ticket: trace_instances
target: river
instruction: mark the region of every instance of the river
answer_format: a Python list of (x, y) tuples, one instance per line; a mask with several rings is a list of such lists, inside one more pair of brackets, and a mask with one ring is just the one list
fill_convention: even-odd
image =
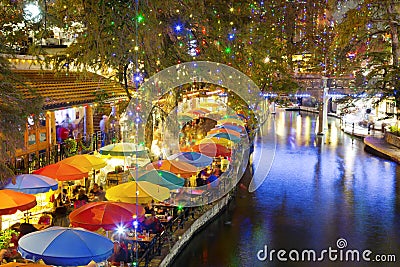
[[(364, 151), (364, 145), (361, 139), (351, 137), (340, 130), (338, 119), (329, 118), (328, 130), (322, 137), (315, 134), (317, 115), (310, 113), (281, 111), (269, 120), (274, 120), (276, 137), (276, 152), (271, 169), (262, 185), (254, 193), (249, 193), (245, 186), (239, 186), (236, 197), (222, 214), (193, 238), (188, 245), (177, 258), (172, 266), (314, 266), (367, 266), (372, 266), (380, 259), (393, 260), (393, 254), (400, 262), (400, 186), (398, 182), (400, 175), (400, 170), (396, 163), (371, 155)], [(262, 131), (269, 132), (272, 121), (268, 122)], [(380, 263), (375, 266), (395, 266), (399, 264)], [(265, 148), (261, 145), (255, 142), (255, 150)], [(311, 250), (315, 252), (316, 257), (312, 258)], [(250, 177), (248, 170), (244, 176)], [(278, 250), (283, 250), (278, 258)], [(357, 254), (360, 262), (355, 262)]]

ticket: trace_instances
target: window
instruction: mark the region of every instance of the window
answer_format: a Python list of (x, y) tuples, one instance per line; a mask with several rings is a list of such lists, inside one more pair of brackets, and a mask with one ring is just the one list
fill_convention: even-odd
[(30, 134), (28, 137), (28, 145), (32, 145), (36, 144), (36, 135), (34, 134)]

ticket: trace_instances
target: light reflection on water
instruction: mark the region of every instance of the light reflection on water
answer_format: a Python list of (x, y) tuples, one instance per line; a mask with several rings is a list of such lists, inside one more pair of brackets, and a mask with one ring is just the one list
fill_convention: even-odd
[[(277, 148), (276, 156), (269, 174), (263, 185), (251, 194), (241, 187), (235, 199), (229, 209), (197, 236), (192, 241), (172, 266), (301, 266), (299, 263), (285, 264), (276, 261), (272, 263), (259, 262), (255, 254), (266, 245), (271, 249), (314, 249), (318, 251), (331, 247), (336, 248), (336, 239), (343, 238), (347, 239), (349, 249), (370, 249), (375, 253), (388, 254), (399, 253), (396, 257), (400, 260), (400, 187), (398, 181), (400, 174), (399, 169), (395, 163), (364, 153), (364, 146), (361, 139), (354, 139), (340, 130), (338, 120), (329, 118), (329, 131), (322, 137), (316, 135), (316, 115), (307, 113), (289, 112), (277, 112), (276, 117)], [(323, 266), (353, 266), (354, 263), (337, 263), (325, 262)], [(321, 264), (304, 263), (302, 266), (322, 266)]]

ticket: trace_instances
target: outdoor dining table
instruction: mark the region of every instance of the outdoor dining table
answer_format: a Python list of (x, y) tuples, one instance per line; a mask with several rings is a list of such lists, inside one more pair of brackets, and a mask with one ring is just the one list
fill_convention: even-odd
[(135, 241), (141, 243), (151, 243), (154, 238), (157, 235), (155, 234), (151, 234), (147, 235), (145, 234), (137, 233), (135, 237), (134, 233), (131, 237), (131, 235), (125, 235), (120, 238), (127, 241)]
[(160, 214), (157, 214), (156, 216), (158, 220), (159, 220), (161, 224), (166, 224), (174, 217), (172, 216), (168, 216)]

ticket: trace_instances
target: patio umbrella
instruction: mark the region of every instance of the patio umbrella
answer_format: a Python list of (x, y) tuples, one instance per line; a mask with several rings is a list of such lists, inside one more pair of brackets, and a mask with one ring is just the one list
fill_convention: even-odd
[(207, 132), (209, 133), (206, 134), (226, 133), (237, 136), (238, 137), (240, 137), (240, 132), (238, 132), (234, 130), (226, 128), (220, 127), (222, 128), (214, 128)]
[(236, 115), (227, 115), (222, 118), (223, 119), (233, 118), (234, 119), (238, 119), (242, 121), (245, 119), (243, 115), (241, 113), (239, 117), (239, 114), (234, 114)]
[(193, 175), (197, 173), (197, 168), (189, 163), (177, 161), (163, 160), (160, 160), (150, 163), (146, 166), (146, 170), (155, 170), (153, 169), (169, 171), (173, 173), (180, 177), (186, 178), (190, 178)]
[(228, 148), (222, 145), (214, 143), (202, 143), (190, 147), (189, 150), (196, 152), (198, 152), (206, 155), (210, 157), (217, 157), (221, 156), (223, 157), (227, 157), (231, 156), (231, 150)]
[(80, 167), (87, 170), (87, 171), (91, 171), (93, 169), (97, 170), (106, 166), (107, 164), (105, 159), (97, 157), (93, 155), (87, 154), (84, 154), (80, 155), (75, 155), (71, 157), (62, 160), (61, 162), (78, 167)]
[(222, 124), (227, 123), (234, 124), (242, 126), (246, 125), (244, 124), (246, 123), (242, 121), (242, 120), (234, 118), (227, 118), (217, 121), (218, 124)]
[(178, 121), (185, 122), (187, 122), (193, 120), (195, 118), (194, 114), (186, 113), (181, 113), (179, 114), (178, 115)]
[(134, 143), (128, 143), (124, 142), (126, 143), (119, 143), (107, 145), (101, 148), (100, 149), (99, 153), (103, 155), (118, 156), (132, 156), (137, 155), (135, 156), (140, 157), (146, 155), (147, 151), (146, 147), (141, 145), (138, 145)]
[(177, 189), (183, 187), (185, 182), (185, 179), (179, 177), (173, 173), (167, 171), (161, 170), (156, 170), (158, 171), (152, 170), (154, 171), (149, 171), (143, 174), (139, 177), (138, 177), (137, 181), (145, 181), (165, 187), (171, 190)]
[(60, 266), (77, 266), (86, 265), (91, 261), (99, 262), (107, 259), (113, 254), (113, 242), (109, 239), (101, 235), (82, 229), (63, 227), (51, 227), (44, 230), (28, 234), (22, 237), (18, 243), (18, 252), (21, 254), (23, 258), (35, 261), (42, 259), (46, 264)]
[(125, 226), (131, 225), (134, 216), (141, 217), (144, 215), (145, 211), (143, 207), (139, 205), (121, 202), (103, 201), (98, 202), (93, 202), (86, 204), (75, 210), (70, 213), (69, 218), (71, 223), (73, 227), (81, 227), (91, 231), (95, 231), (101, 228), (108, 231), (113, 230), (118, 226), (124, 225)]
[(111, 201), (119, 201), (129, 203), (136, 203), (136, 192), (137, 196), (138, 203), (147, 203), (153, 199), (157, 201), (164, 201), (170, 197), (170, 191), (168, 188), (153, 184), (149, 182), (143, 181), (131, 181), (111, 187), (106, 192), (106, 198)]
[(49, 177), (35, 174), (23, 174), (15, 176), (15, 183), (13, 182), (8, 183), (4, 188), (28, 194), (34, 194), (43, 193), (47, 192), (51, 190), (57, 190), (58, 186), (58, 182), (56, 180)]
[(200, 153), (196, 152), (181, 152), (171, 155), (166, 159), (170, 160), (181, 161), (186, 162), (197, 167), (198, 168), (204, 168), (212, 164), (213, 159), (212, 158)]
[(38, 170), (36, 170), (32, 173), (42, 175), (56, 179), (59, 181), (64, 181), (77, 180), (88, 177), (88, 172), (87, 170), (80, 167), (67, 164), (61, 161), (58, 162), (53, 164), (51, 164), (46, 166)]
[(245, 128), (243, 126), (229, 123), (222, 123), (224, 124), (220, 124), (215, 127), (218, 128), (226, 128), (236, 131), (240, 133), (244, 133), (245, 132)]
[(200, 144), (209, 143), (218, 144), (224, 146), (228, 148), (231, 148), (233, 146), (234, 142), (230, 140), (225, 138), (211, 137), (207, 136), (207, 137), (200, 140), (196, 142), (196, 144)]
[(36, 198), (34, 195), (22, 193), (7, 189), (4, 189), (0, 190), (0, 215), (7, 215), (14, 214), (18, 210), (23, 211), (28, 210), (36, 206), (37, 205)]
[(202, 108), (215, 108), (221, 106), (221, 104), (220, 103), (210, 102), (203, 102), (202, 104), (201, 102), (199, 106)]
[(227, 139), (235, 143), (237, 143), (241, 141), (240, 137), (238, 137), (234, 135), (227, 133), (213, 133), (215, 134), (210, 134), (205, 137), (209, 138), (208, 137), (214, 138), (212, 137)]

